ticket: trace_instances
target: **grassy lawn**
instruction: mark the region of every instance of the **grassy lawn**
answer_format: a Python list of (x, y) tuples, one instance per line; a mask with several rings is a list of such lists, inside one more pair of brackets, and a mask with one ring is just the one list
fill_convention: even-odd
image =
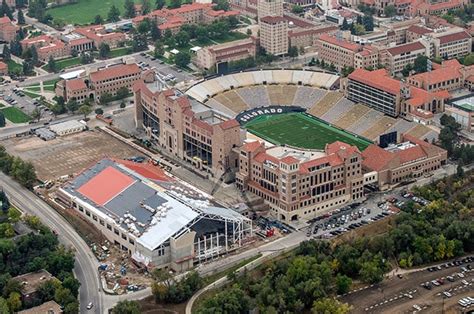
[(23, 90), (24, 94), (30, 97), (30, 98), (34, 98), (32, 99), (40, 97), (40, 95), (29, 91), (27, 90)]
[(31, 118), (26, 114), (22, 111), (17, 108), (13, 107), (8, 107), (0, 110), (4, 113), (5, 118), (13, 123), (25, 123), (31, 120)]
[(24, 71), (23, 70), (23, 66), (20, 64), (19, 64), (12, 60), (10, 60), (5, 63), (7, 63), (9, 72), (13, 72), (14, 73), (19, 71), (20, 72)]
[(40, 90), (41, 90), (39, 85), (35, 85), (37, 86), (26, 87), (27, 90), (33, 92), (40, 92)]
[(131, 49), (128, 47), (121, 47), (123, 48), (119, 48), (111, 50), (109, 54), (108, 58), (113, 58), (123, 56), (131, 53)]
[[(61, 70), (65, 68), (81, 64), (80, 61), (80, 57), (72, 57), (70, 58), (63, 59), (61, 60), (57, 60), (56, 62), (58, 70)], [(47, 65), (46, 66), (47, 68)]]
[[(49, 9), (45, 12), (50, 13), (54, 20), (56, 18), (64, 20), (66, 23), (81, 24), (87, 24), (93, 22), (95, 15), (101, 15), (105, 20), (107, 17), (107, 15), (112, 5), (115, 5), (122, 14), (124, 11), (124, 6), (125, 0), (107, 0), (103, 1), (91, 0), (78, 0), (77, 3), (61, 6)], [(138, 0), (134, 2), (139, 2)]]
[(252, 133), (269, 141), (276, 144), (287, 144), (293, 146), (310, 149), (324, 149), (326, 144), (337, 141), (341, 141), (351, 145), (357, 146), (360, 150), (364, 150), (367, 146), (371, 144), (369, 141), (333, 127), (306, 114), (302, 113), (287, 113), (289, 114), (268, 115), (264, 115), (254, 119), (246, 124), (246, 128)]
[(54, 85), (60, 80), (58, 77), (57, 79), (53, 79), (48, 81), (43, 82), (43, 85)]
[(55, 85), (50, 85), (46, 86), (43, 86), (44, 91), (47, 91), (54, 92), (55, 87), (53, 86)]
[(244, 39), (248, 37), (248, 35), (238, 32), (228, 32), (225, 37), (221, 39), (215, 39), (213, 40), (219, 43), (224, 43), (241, 39)]

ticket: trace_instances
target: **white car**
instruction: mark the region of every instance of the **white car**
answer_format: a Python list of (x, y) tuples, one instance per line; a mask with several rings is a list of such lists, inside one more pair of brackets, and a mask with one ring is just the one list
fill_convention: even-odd
[(446, 291), (444, 291), (443, 294), (447, 297), (449, 298), (452, 297), (452, 294)]
[(93, 305), (93, 304), (91, 301), (87, 306), (88, 311), (89, 310), (92, 309)]

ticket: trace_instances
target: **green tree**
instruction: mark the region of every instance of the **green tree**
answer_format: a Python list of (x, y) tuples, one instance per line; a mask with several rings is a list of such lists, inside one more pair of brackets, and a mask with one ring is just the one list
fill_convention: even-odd
[(170, 0), (169, 6), (167, 6), (171, 9), (177, 8), (181, 7), (181, 0)]
[(60, 287), (56, 289), (54, 299), (57, 303), (64, 306), (69, 303), (72, 302), (76, 301), (76, 300), (69, 289), (62, 287)]
[(385, 16), (390, 17), (394, 16), (396, 14), (396, 10), (395, 6), (390, 4), (391, 5), (387, 5), (384, 9), (384, 12)]
[(10, 314), (8, 313), (10, 313), (10, 309), (9, 308), (8, 303), (4, 298), (0, 297), (0, 313)]
[(24, 15), (21, 9), (18, 9), (18, 24), (20, 25), (24, 25), (26, 24), (25, 21)]
[(368, 262), (364, 262), (361, 266), (360, 273), (361, 278), (364, 282), (371, 283), (377, 283), (383, 280), (383, 270), (379, 267), (375, 261), (366, 261)]
[(150, 32), (150, 20), (147, 18), (146, 18), (142, 21), (141, 21), (137, 28), (138, 33), (145, 35)]
[(42, 114), (41, 109), (37, 108), (36, 108), (30, 113), (32, 114), (30, 114), (33, 119), (34, 120), (35, 120), (39, 121), (41, 118)]
[(353, 34), (356, 35), (363, 35), (365, 33), (365, 29), (364, 25), (356, 23), (354, 26), (354, 22), (353, 24), (350, 25), (353, 26)]
[(154, 55), (156, 58), (161, 57), (164, 55), (165, 51), (163, 44), (159, 41), (158, 40), (155, 44), (154, 53)]
[(157, 41), (161, 36), (161, 34), (158, 28), (157, 23), (155, 19), (153, 19), (150, 23), (150, 36), (153, 41)]
[(6, 3), (5, 0), (2, 0), (2, 2), (1, 6), (0, 11), (2, 14), (2, 16), (6, 16), (10, 18), (10, 20), (13, 20), (13, 16), (12, 12), (10, 8)]
[(108, 20), (111, 22), (116, 22), (120, 20), (120, 12), (116, 6), (114, 5), (113, 4), (108, 13)]
[(0, 127), (5, 127), (6, 123), (5, 117), (3, 112), (1, 110), (0, 113)]
[(230, 288), (218, 293), (212, 298), (208, 299), (204, 301), (202, 306), (198, 309), (197, 313), (200, 314), (223, 313), (247, 313), (250, 309), (250, 302), (249, 298), (245, 295), (244, 291), (237, 285), (234, 285)]
[(79, 107), (79, 103), (77, 102), (75, 98), (70, 98), (66, 105), (66, 109), (70, 112), (73, 113), (77, 111)]
[(474, 53), (470, 53), (469, 55), (465, 56), (463, 60), (463, 64), (466, 66), (470, 66), (474, 64)]
[(84, 119), (87, 119), (87, 115), (89, 115), (92, 111), (92, 107), (89, 105), (85, 104), (83, 105), (78, 108), (78, 112), (84, 115)]
[(350, 27), (346, 18), (344, 16), (343, 22), (341, 26), (341, 30), (349, 30), (350, 28)]
[(11, 292), (7, 300), (7, 304), (11, 312), (16, 312), (21, 309), (22, 304), (21, 299), (20, 293), (16, 292)]
[(175, 63), (178, 67), (185, 68), (189, 63), (191, 59), (189, 53), (183, 52), (179, 52), (175, 57)]
[(136, 16), (135, 4), (134, 4), (133, 0), (125, 0), (124, 7), (124, 17), (128, 18), (132, 18)]
[(139, 314), (141, 313), (141, 309), (140, 304), (136, 301), (131, 301), (126, 300), (118, 302), (112, 310), (112, 314)]
[(95, 114), (99, 115), (103, 115), (104, 112), (102, 108), (98, 108), (96, 109), (95, 110)]
[(146, 14), (150, 13), (151, 9), (151, 7), (150, 0), (142, 0), (141, 5), (142, 3), (141, 12), (142, 15), (146, 15)]
[(130, 92), (128, 88), (126, 87), (122, 87), (118, 89), (116, 93), (115, 99), (119, 100), (128, 97)]
[(95, 16), (94, 19), (93, 24), (98, 25), (103, 24), (103, 21), (104, 23), (102, 16), (101, 18), (101, 14), (100, 16), (99, 14)]
[(188, 45), (190, 40), (190, 37), (187, 32), (181, 31), (180, 32), (176, 34), (175, 39), (178, 46), (179, 47), (184, 47)]
[(56, 73), (57, 71), (57, 65), (55, 59), (51, 56), (50, 55), (48, 62), (48, 69), (51, 73), (52, 72)]
[(75, 278), (73, 276), (69, 275), (63, 280), (62, 285), (65, 288), (69, 289), (74, 297), (77, 297), (79, 292), (80, 285), (81, 285), (79, 281)]
[(213, 8), (215, 9), (213, 10), (221, 10), (228, 11), (230, 8), (229, 2), (226, 0), (217, 0), (212, 2), (216, 3), (215, 4)]
[(99, 100), (100, 105), (105, 106), (106, 106), (113, 100), (113, 96), (109, 93), (106, 92), (101, 95), (100, 96), (100, 102)]
[(427, 71), (427, 63), (429, 59), (427, 56), (422, 55), (418, 55), (415, 60), (413, 69), (418, 73), (422, 73)]
[(296, 58), (298, 55), (298, 50), (296, 46), (291, 46), (288, 50), (288, 55), (292, 58)]
[(55, 299), (54, 298), (56, 290), (60, 288), (61, 287), (61, 283), (59, 280), (55, 279), (51, 279), (44, 282), (39, 285), (38, 290), (38, 296), (42, 303)]
[(102, 42), (99, 47), (99, 57), (103, 59), (106, 59), (110, 53), (110, 47), (107, 43), (103, 42)]
[(342, 303), (339, 301), (333, 298), (322, 298), (315, 301), (314, 302), (312, 308), (312, 313), (317, 314), (346, 314), (350, 312), (351, 308), (348, 304)]
[(160, 10), (165, 6), (166, 2), (165, 0), (155, 0), (155, 8), (159, 10)]
[(374, 16), (365, 14), (363, 17), (363, 21), (364, 29), (367, 31), (373, 31), (374, 27), (374, 22), (373, 17)]
[(352, 279), (349, 277), (345, 275), (338, 274), (336, 277), (336, 281), (337, 293), (341, 295), (347, 293), (349, 290), (352, 284)]
[(304, 8), (299, 5), (293, 5), (291, 9), (292, 13), (296, 14), (300, 14), (303, 13), (304, 10), (302, 9)]
[(4, 61), (10, 61), (11, 59), (11, 53), (9, 47), (6, 45), (4, 45), (3, 56)]
[(65, 306), (64, 313), (65, 314), (78, 314), (79, 312), (79, 302), (76, 300), (70, 302)]
[(147, 43), (146, 36), (144, 35), (139, 34), (135, 34), (133, 37), (132, 47), (132, 51), (135, 52), (143, 51), (147, 49), (148, 48)]

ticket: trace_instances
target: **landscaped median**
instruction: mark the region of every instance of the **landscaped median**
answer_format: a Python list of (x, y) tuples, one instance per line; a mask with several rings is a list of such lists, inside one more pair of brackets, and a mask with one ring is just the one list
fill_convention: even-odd
[(0, 110), (4, 115), (6, 119), (13, 123), (25, 123), (30, 121), (32, 119), (29, 116), (19, 109), (15, 107), (7, 107), (0, 109)]

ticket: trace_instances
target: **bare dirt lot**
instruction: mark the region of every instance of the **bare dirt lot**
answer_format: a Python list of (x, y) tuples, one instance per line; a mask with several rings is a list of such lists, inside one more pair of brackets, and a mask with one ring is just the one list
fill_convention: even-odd
[(77, 173), (98, 160), (105, 156), (120, 158), (141, 155), (138, 151), (107, 134), (97, 130), (90, 130), (88, 131), (57, 138), (49, 141), (44, 141), (36, 137), (22, 138), (15, 138), (6, 140), (1, 143), (7, 150), (10, 154), (21, 157), (23, 159), (32, 162), (36, 168), (38, 177), (42, 180), (46, 180), (55, 179), (63, 175), (69, 175)]

